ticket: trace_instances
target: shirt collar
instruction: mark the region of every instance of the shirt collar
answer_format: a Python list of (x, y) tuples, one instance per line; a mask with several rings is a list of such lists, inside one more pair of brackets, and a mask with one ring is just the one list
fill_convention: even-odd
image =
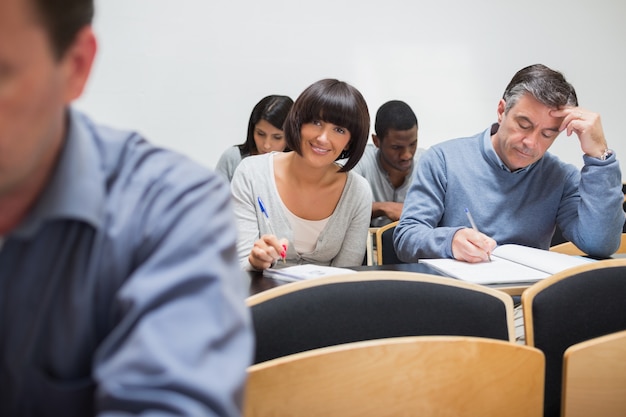
[(510, 170), (504, 163), (497, 154), (494, 148), (492, 143), (491, 136), (496, 133), (499, 127), (499, 123), (493, 123), (490, 129), (485, 130), (482, 141), (483, 151), (487, 158), (491, 163), (505, 171), (517, 174), (528, 171), (537, 163), (535, 162), (531, 164), (526, 167), (513, 171)]
[(45, 222), (58, 219), (83, 221), (97, 228), (101, 226), (103, 220), (105, 192), (105, 176), (97, 146), (94, 140), (93, 127), (88, 124), (87, 118), (75, 110), (68, 109), (68, 132), (60, 153), (56, 166), (51, 174), (50, 179), (31, 211), (19, 227), (15, 231), (13, 235), (27, 237), (33, 236)]

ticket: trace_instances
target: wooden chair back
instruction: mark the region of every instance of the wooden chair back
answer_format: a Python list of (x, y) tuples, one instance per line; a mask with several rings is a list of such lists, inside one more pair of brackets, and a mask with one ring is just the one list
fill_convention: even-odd
[(481, 417), (538, 417), (542, 416), (544, 357), (538, 349), (509, 342), (483, 338), (447, 336), (420, 336), (366, 341), (334, 346), (296, 354), (251, 366), (249, 370), (244, 405), (244, 417), (289, 416), (360, 417), (364, 416)]
[(397, 264), (404, 263), (397, 256), (393, 243), (393, 232), (400, 221), (395, 221), (377, 229), (375, 233), (377, 262), (378, 265), (391, 264)]
[(545, 401), (545, 417), (560, 417), (563, 358), (566, 349), (575, 344), (596, 337), (626, 329), (626, 259), (615, 259), (594, 262), (560, 272), (533, 285), (523, 292), (522, 298), (526, 343), (542, 350), (546, 358)]
[[(570, 255), (585, 256), (586, 254), (577, 247), (571, 242), (569, 241), (555, 245), (550, 248), (550, 251), (553, 251)], [(626, 253), (626, 233), (622, 233), (621, 238), (621, 243), (616, 253), (618, 254), (622, 254)]]
[(614, 417), (621, 417), (626, 416), (626, 331), (622, 331), (581, 342), (568, 348), (564, 355), (564, 362), (562, 408), (562, 417), (586, 417), (591, 416)]

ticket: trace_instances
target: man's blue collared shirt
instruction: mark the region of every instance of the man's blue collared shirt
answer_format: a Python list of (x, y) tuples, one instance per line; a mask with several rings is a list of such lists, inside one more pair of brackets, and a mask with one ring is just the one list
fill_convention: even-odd
[(150, 145), (137, 134), (97, 126), (80, 113), (70, 110), (68, 135), (49, 183), (23, 222), (5, 237), (0, 253), (0, 415), (35, 415), (39, 416), (110, 415), (151, 410), (180, 415), (238, 415), (246, 369), (252, 358), (252, 334), (249, 317), (243, 301), (247, 293), (246, 280), (238, 265), (235, 246), (236, 236), (228, 186), (222, 179), (177, 154)]

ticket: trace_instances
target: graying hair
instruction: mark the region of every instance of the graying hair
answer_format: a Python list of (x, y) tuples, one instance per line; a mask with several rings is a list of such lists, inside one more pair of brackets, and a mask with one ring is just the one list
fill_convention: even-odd
[(506, 88), (503, 97), (505, 103), (505, 113), (509, 111), (518, 101), (522, 96), (528, 93), (532, 95), (537, 101), (551, 108), (556, 109), (566, 106), (577, 106), (578, 104), (576, 93), (574, 88), (570, 83), (566, 81), (562, 73), (551, 69), (544, 65), (540, 64), (536, 64), (524, 68), (518, 71), (514, 76)]

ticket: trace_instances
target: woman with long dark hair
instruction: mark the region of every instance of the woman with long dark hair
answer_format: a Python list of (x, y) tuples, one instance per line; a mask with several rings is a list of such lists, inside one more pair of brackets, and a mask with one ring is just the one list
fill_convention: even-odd
[(227, 149), (220, 158), (216, 166), (216, 171), (221, 172), (231, 181), (235, 170), (241, 161), (247, 156), (267, 153), (275, 151), (281, 152), (287, 150), (283, 130), (283, 124), (288, 113), (293, 104), (293, 100), (289, 96), (275, 95), (271, 95), (265, 97), (256, 104), (251, 114), (248, 125), (246, 141), (240, 145), (236, 145)]

